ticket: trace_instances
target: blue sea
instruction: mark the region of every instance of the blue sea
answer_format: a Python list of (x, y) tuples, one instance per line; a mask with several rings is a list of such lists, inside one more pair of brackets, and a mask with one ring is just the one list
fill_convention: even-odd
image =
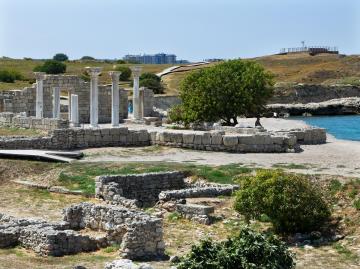
[(323, 116), (301, 117), (290, 117), (289, 119), (303, 120), (309, 125), (324, 128), (331, 134), (338, 139), (360, 141), (360, 115), (351, 115), (347, 116)]

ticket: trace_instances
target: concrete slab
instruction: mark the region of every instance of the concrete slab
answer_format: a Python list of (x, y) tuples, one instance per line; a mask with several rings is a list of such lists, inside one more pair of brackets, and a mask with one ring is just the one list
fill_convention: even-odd
[(83, 157), (83, 153), (77, 151), (73, 152), (55, 151), (33, 150), (0, 150), (0, 158), (16, 158), (47, 161), (61, 162), (65, 162), (69, 163), (73, 161), (75, 160), (73, 159), (79, 159)]

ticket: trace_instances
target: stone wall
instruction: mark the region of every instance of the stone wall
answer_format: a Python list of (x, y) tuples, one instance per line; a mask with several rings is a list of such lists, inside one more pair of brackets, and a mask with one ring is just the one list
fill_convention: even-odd
[(162, 220), (139, 211), (135, 211), (120, 207), (86, 203), (82, 203), (77, 205), (74, 205), (64, 211), (64, 221), (68, 222), (72, 229), (81, 229), (88, 228), (94, 230), (101, 230), (107, 232), (107, 240), (109, 244), (121, 244), (121, 254), (124, 258), (135, 259), (150, 259), (163, 257), (165, 246), (163, 239)]
[(85, 129), (78, 128), (74, 129), (59, 129), (52, 131), (49, 137), (24, 137), (20, 138), (14, 137), (0, 137), (0, 148), (5, 149), (42, 149), (65, 150), (84, 148), (119, 146), (146, 146), (150, 144), (149, 140), (149, 136), (146, 130), (129, 130), (125, 127), (120, 128)]
[(252, 152), (256, 153), (263, 152), (287, 152), (293, 150), (296, 146), (297, 142), (295, 136), (287, 134), (259, 133), (254, 135), (234, 134), (226, 134), (223, 132), (212, 131), (214, 132), (201, 132), (191, 131), (183, 132), (162, 131), (158, 132), (150, 132), (151, 144), (194, 149), (198, 150), (217, 151), (239, 152), (243, 153), (248, 152)]
[(167, 110), (173, 106), (181, 103), (181, 99), (177, 96), (159, 95), (155, 95), (154, 98), (154, 102), (153, 106), (159, 109), (166, 110)]
[(0, 148), (5, 149), (40, 149), (67, 150), (84, 148), (120, 146), (133, 146), (162, 145), (172, 147), (179, 147), (200, 150), (215, 151), (236, 152), (243, 153), (252, 152), (257, 153), (292, 152), (298, 149), (297, 136), (300, 143), (311, 144), (320, 144), (326, 142), (326, 133), (324, 129), (317, 128), (296, 130), (271, 133), (267, 132), (256, 134), (227, 134), (215, 131), (211, 132), (191, 131), (161, 131), (131, 130), (124, 126), (119, 128), (83, 129), (82, 128), (64, 129), (59, 129), (52, 131), (48, 137), (0, 137)]
[(152, 206), (159, 201), (159, 194), (165, 190), (172, 190), (181, 189), (185, 187), (184, 179), (185, 175), (181, 172), (161, 172), (157, 173), (151, 173), (127, 175), (103, 176), (97, 177), (95, 182), (96, 184), (95, 193), (96, 197), (101, 198), (107, 201), (112, 201), (120, 204), (135, 205), (139, 207), (148, 207)]
[(46, 118), (38, 119), (34, 117), (25, 117), (9, 112), (0, 113), (0, 126), (3, 126), (15, 128), (38, 129), (42, 130), (51, 131), (57, 129), (64, 129), (69, 128), (69, 121), (67, 120), (51, 118)]

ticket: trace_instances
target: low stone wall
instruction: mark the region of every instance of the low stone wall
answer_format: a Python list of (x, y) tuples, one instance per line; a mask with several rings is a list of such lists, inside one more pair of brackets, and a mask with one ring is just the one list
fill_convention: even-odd
[(150, 132), (151, 144), (194, 149), (196, 150), (219, 151), (223, 151), (244, 153), (275, 152), (288, 152), (294, 149), (296, 146), (297, 141), (295, 136), (287, 134), (283, 134), (261, 133), (253, 135), (233, 134), (225, 134), (222, 132), (185, 132), (183, 133), (179, 132), (164, 131), (160, 132)]
[(27, 219), (19, 219), (2, 214), (0, 214), (0, 248), (12, 247), (19, 245), (32, 250), (39, 255), (44, 256), (60, 256), (77, 253), (85, 251), (90, 251), (98, 249), (98, 244), (97, 239), (82, 235), (72, 230), (69, 230), (68, 224), (64, 222), (60, 223), (50, 223), (43, 220)]
[(24, 117), (14, 113), (9, 112), (0, 113), (0, 126), (12, 127), (15, 128), (38, 129), (42, 130), (51, 131), (57, 129), (65, 129), (69, 128), (69, 121), (61, 119), (47, 118), (38, 119), (34, 117)]
[(101, 176), (96, 178), (95, 183), (96, 184), (95, 191), (96, 197), (101, 198), (107, 201), (112, 201), (123, 205), (130, 206), (134, 205), (140, 207), (146, 207), (153, 206), (159, 199), (159, 194), (165, 190), (172, 190), (181, 189), (185, 187), (184, 179), (185, 175), (181, 172), (161, 172), (157, 173), (152, 173), (124, 175), (108, 176)]
[(148, 132), (145, 130), (130, 130), (124, 126), (120, 128), (85, 129), (78, 128), (74, 129), (59, 129), (52, 131), (49, 137), (0, 137), (0, 148), (5, 149), (40, 149), (63, 150), (67, 150), (83, 148), (120, 146), (146, 146), (150, 144)]
[(326, 133), (324, 129), (318, 128), (304, 129), (276, 132), (261, 132), (254, 134), (224, 134), (224, 132), (213, 131), (209, 132), (193, 131), (164, 131), (132, 130), (125, 127), (118, 128), (94, 128), (84, 129), (80, 128), (62, 129), (53, 130), (48, 137), (0, 137), (0, 149), (38, 149), (67, 150), (84, 148), (103, 147), (139, 146), (156, 145), (194, 149), (196, 150), (219, 151), (245, 153), (272, 153), (293, 152), (298, 149), (298, 142), (304, 144), (318, 144), (326, 142)]
[(159, 200), (163, 202), (167, 202), (167, 201), (184, 199), (188, 198), (211, 197), (224, 196), (228, 196), (232, 195), (233, 192), (238, 189), (238, 186), (230, 185), (224, 185), (214, 184), (214, 186), (198, 187), (188, 188), (177, 190), (172, 190), (162, 191), (159, 195)]
[[(315, 144), (322, 144), (326, 143), (327, 138), (326, 134), (326, 130), (322, 128), (309, 128), (307, 129), (295, 129), (286, 131), (286, 133), (288, 133), (295, 136), (298, 144), (308, 145)], [(280, 133), (285, 133), (283, 132), (277, 132)]]
[(64, 220), (69, 223), (71, 229), (78, 229), (89, 228), (93, 230), (101, 230), (106, 232), (109, 244), (121, 244), (121, 254), (124, 258), (135, 259), (150, 259), (163, 257), (165, 246), (163, 239), (162, 220), (154, 217), (142, 212), (130, 210), (125, 208), (87, 203), (81, 203), (72, 206), (64, 211)]

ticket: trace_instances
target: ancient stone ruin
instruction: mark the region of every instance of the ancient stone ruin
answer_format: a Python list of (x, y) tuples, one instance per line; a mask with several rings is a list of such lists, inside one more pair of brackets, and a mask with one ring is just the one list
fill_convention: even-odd
[(96, 197), (104, 200), (109, 203), (134, 208), (148, 207), (157, 205), (170, 211), (176, 211), (186, 218), (194, 220), (204, 224), (211, 224), (211, 215), (214, 211), (214, 207), (198, 204), (185, 203), (187, 198), (212, 197), (222, 196), (226, 195), (229, 196), (239, 187), (235, 185), (227, 185), (211, 183), (190, 183), (186, 181), (185, 173), (175, 171), (173, 172), (165, 172), (138, 174), (109, 176), (101, 176), (96, 178)]
[[(133, 259), (152, 259), (164, 257), (164, 250), (165, 246), (163, 241), (162, 220), (145, 213), (115, 206), (86, 203), (82, 203), (72, 206), (64, 210), (64, 222), (51, 223), (44, 220), (26, 219), (20, 219), (0, 214), (0, 248), (11, 247), (19, 245), (32, 250), (38, 254), (44, 256), (60, 256), (95, 250), (114, 244), (119, 244), (121, 247), (121, 255), (126, 258)], [(96, 235), (83, 233), (85, 229), (100, 232)]]

